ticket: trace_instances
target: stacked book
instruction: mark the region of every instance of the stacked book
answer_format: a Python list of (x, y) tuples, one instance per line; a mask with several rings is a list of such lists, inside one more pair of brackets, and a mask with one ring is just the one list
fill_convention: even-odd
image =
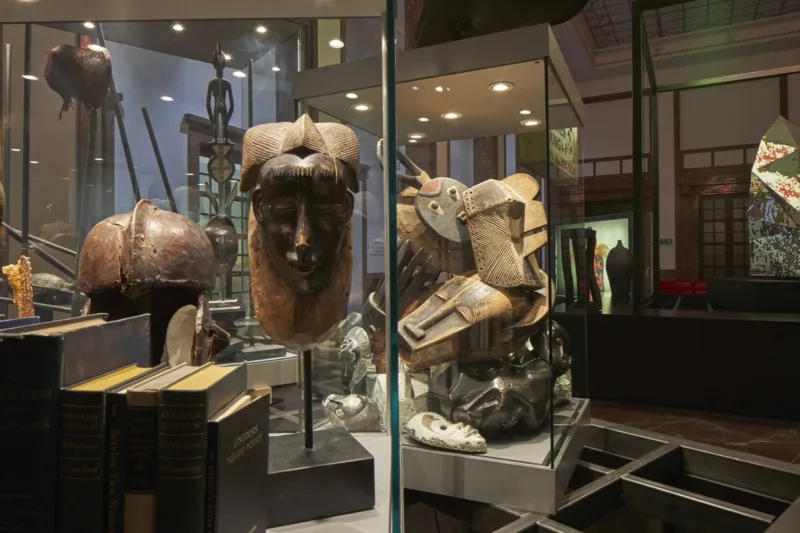
[(149, 315), (108, 322), (104, 314), (0, 330), (0, 531), (27, 533), (180, 533), (259, 531), (265, 530), (265, 488), (267, 475), (270, 389), (248, 390), (245, 365), (219, 367), (210, 363), (199, 367), (162, 365), (149, 369)]

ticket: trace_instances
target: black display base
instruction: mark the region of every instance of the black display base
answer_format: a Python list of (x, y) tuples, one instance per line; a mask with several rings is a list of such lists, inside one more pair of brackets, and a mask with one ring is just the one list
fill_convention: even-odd
[(374, 459), (360, 443), (345, 430), (339, 428), (314, 432), (314, 450), (306, 450), (304, 446), (304, 435), (300, 433), (270, 437), (267, 512), (267, 528), (271, 528), (373, 509), (375, 505), (375, 474)]
[(763, 313), (800, 314), (800, 282), (796, 279), (768, 277), (752, 277), (750, 278), (711, 278), (706, 280), (708, 302), (713, 308), (744, 312)]

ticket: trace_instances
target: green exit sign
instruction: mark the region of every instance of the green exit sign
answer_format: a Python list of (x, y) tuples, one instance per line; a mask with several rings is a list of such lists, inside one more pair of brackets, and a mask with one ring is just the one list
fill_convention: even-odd
[(673, 239), (671, 238), (661, 238), (660, 241), (660, 245), (672, 245), (673, 243)]

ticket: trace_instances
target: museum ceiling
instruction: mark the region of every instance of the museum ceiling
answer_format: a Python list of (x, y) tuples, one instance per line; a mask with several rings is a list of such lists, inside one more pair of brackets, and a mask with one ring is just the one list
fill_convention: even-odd
[[(173, 31), (173, 22), (155, 21), (123, 22), (106, 22), (102, 26), (106, 40), (200, 61), (208, 62), (217, 42), (221, 42), (224, 52), (230, 56), (229, 66), (240, 69), (247, 68), (249, 59), (257, 59), (277, 46), (277, 44), (299, 31), (301, 22), (274, 19), (263, 22), (248, 20), (197, 20), (185, 23), (183, 31)], [(54, 23), (49, 26), (78, 34), (88, 34), (82, 23)], [(265, 29), (264, 33), (255, 31), (260, 24)]]
[[(646, 12), (645, 19), (648, 35), (650, 39), (680, 35), (705, 30), (719, 28), (788, 15), (800, 12), (800, 0), (696, 0), (682, 4)], [(631, 0), (589, 0), (583, 14), (597, 50), (630, 44), (632, 35)]]

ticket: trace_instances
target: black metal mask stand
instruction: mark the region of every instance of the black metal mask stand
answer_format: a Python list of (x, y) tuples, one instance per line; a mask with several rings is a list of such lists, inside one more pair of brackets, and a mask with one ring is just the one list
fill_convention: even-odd
[(304, 420), (304, 435), (305, 449), (312, 450), (314, 446), (313, 422), (312, 387), (312, 350), (305, 350), (301, 352), (303, 372), (302, 393), (303, 398)]

